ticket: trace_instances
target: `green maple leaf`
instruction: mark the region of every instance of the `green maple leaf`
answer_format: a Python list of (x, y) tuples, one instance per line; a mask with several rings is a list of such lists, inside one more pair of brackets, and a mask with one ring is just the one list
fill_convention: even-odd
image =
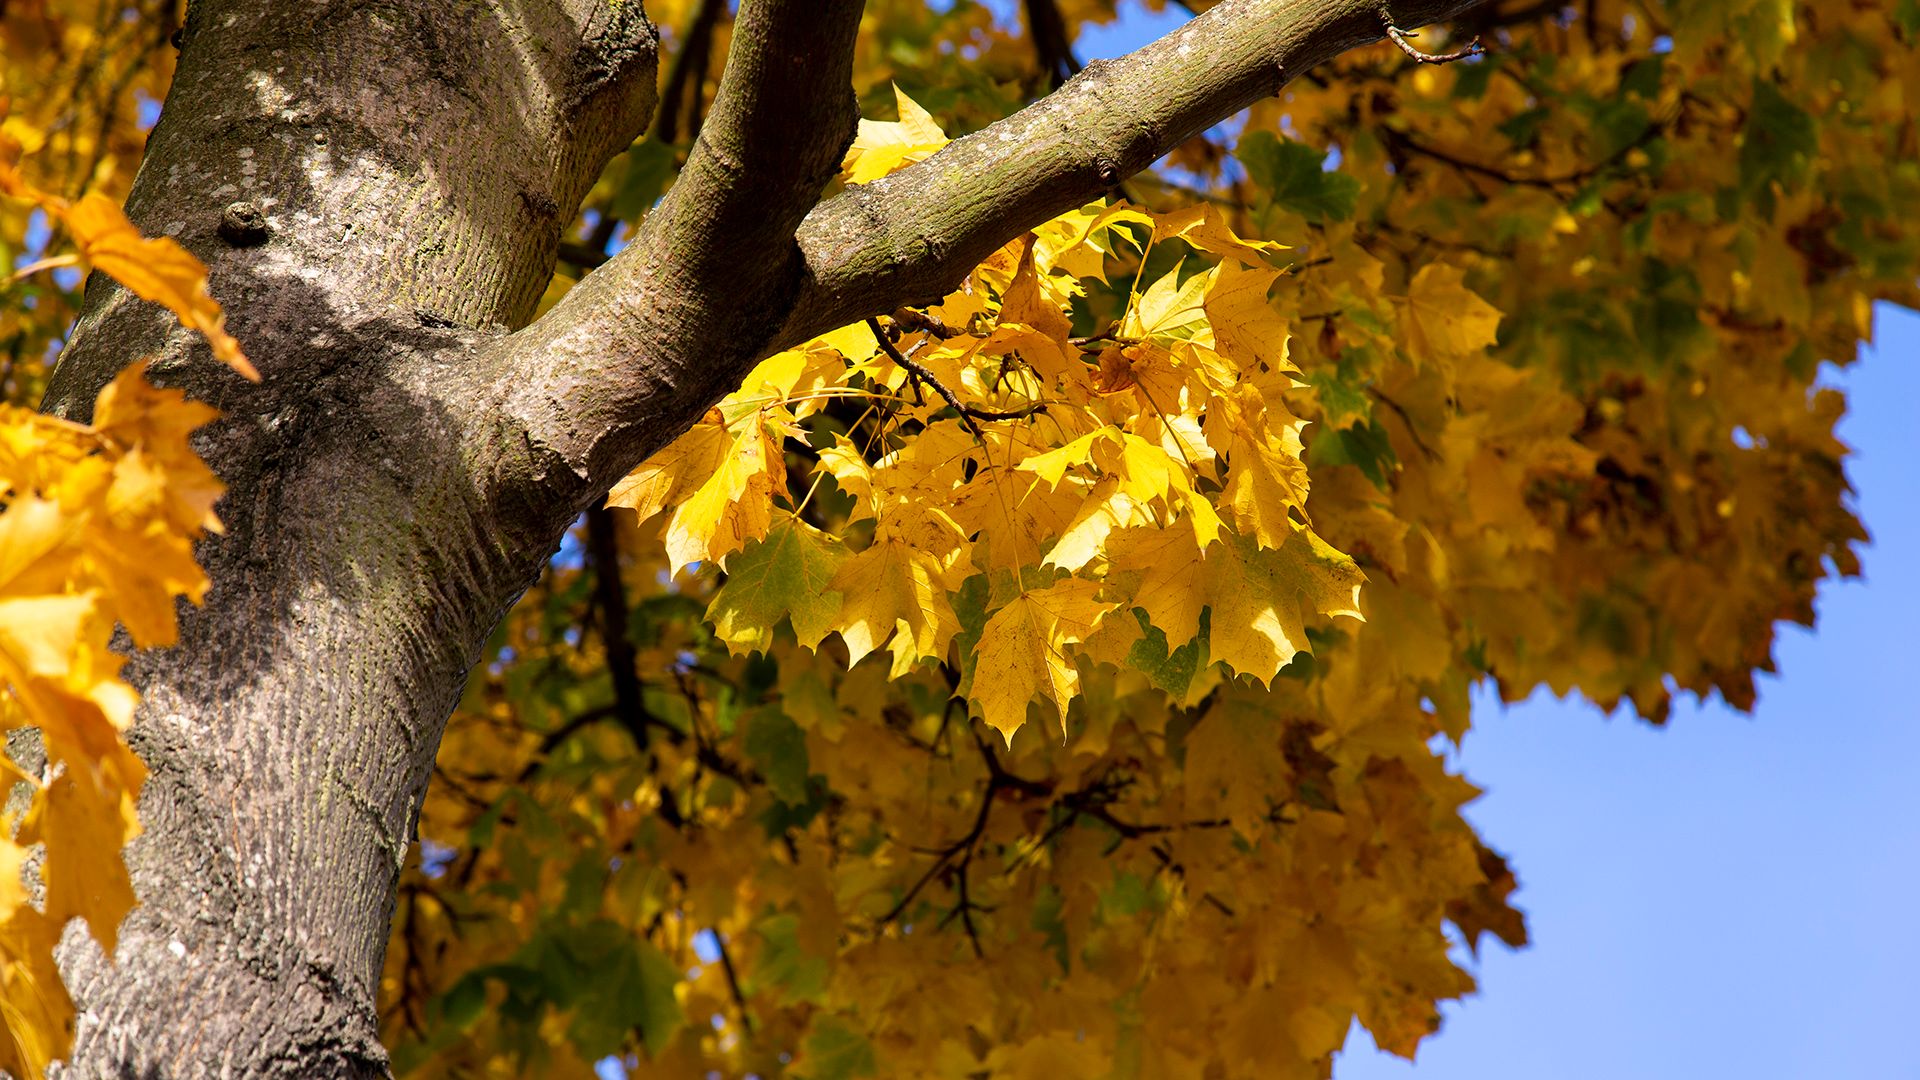
[(776, 517), (765, 539), (751, 544), (728, 561), (728, 581), (714, 597), (707, 614), (718, 636), (735, 652), (764, 650), (771, 646), (775, 626), (784, 618), (790, 618), (798, 641), (810, 648), (816, 647), (840, 612), (842, 594), (828, 589), (846, 554), (841, 544), (789, 514)]

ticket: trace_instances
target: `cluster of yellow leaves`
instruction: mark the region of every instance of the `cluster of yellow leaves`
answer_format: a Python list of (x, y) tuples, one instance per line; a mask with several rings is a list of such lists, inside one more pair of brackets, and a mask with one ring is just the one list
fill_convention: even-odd
[[(1276, 680), (1339, 617), (1360, 620), (1360, 568), (1310, 527), (1301, 420), (1289, 402), (1312, 394), (1288, 356), (1288, 323), (1270, 299), (1288, 248), (1240, 236), (1216, 208), (1156, 213), (1123, 204), (1090, 206), (1046, 224), (986, 261), (959, 291), (881, 341), (858, 325), (769, 359), (699, 425), (616, 488), (608, 504), (663, 519), (669, 569), (712, 563), (727, 571), (707, 610), (719, 640), (735, 651), (777, 653), (784, 671), (800, 661), (774, 634), (785, 619), (800, 647), (818, 651), (837, 632), (851, 674), (875, 670), (894, 682), (948, 671), (953, 692), (1012, 747), (1034, 706), (1066, 755), (1060, 773), (1109, 748), (1123, 715), (1143, 725), (1130, 739), (1164, 740), (1167, 705), (1210, 701), (1188, 747), (1184, 786), (1164, 809), (1219, 837), (1219, 868), (1273, 856), (1346, 876), (1359, 844), (1378, 858), (1414, 860), (1393, 900), (1370, 890), (1328, 890), (1327, 898), (1369, 896), (1367, 913), (1323, 914), (1336, 922), (1399, 919), (1388, 933), (1431, 934), (1437, 905), (1423, 918), (1406, 909), (1489, 886), (1479, 846), (1452, 815), (1473, 790), (1445, 773), (1417, 743), (1377, 744), (1364, 769), (1335, 778), (1321, 751), (1347, 732), (1295, 728), (1292, 762), (1277, 740), (1296, 690)], [(1306, 1062), (1337, 1046), (1353, 1014), (1403, 1053), (1432, 1027), (1432, 1002), (1471, 985), (1439, 952), (1416, 991), (1379, 992), (1359, 972), (1300, 981), (1285, 1002), (1312, 1029), (1297, 1048)], [(1493, 341), (1499, 314), (1465, 288), (1457, 270), (1435, 264), (1416, 276), (1401, 307), (1404, 334), (1418, 363), (1450, 369), (1474, 362)], [(1086, 281), (1104, 281), (1108, 260), (1131, 256), (1158, 275), (1133, 287), (1105, 331), (1076, 339), (1069, 314)], [(894, 168), (937, 142), (922, 112), (902, 98), (902, 125), (867, 124), (847, 164), (850, 183), (879, 157)], [(1226, 1007), (1205, 986), (1210, 957), (1155, 977), (1164, 1013)], [(986, 1065), (1018, 1076), (1075, 1054), (1042, 1038), (1022, 1044), (1011, 1030)], [(892, 971), (902, 996), (860, 1002), (862, 1016), (907, 1036), (925, 984)], [(1270, 801), (1279, 777), (1318, 772), (1327, 815)], [(1296, 813), (1313, 823), (1299, 846), (1234, 857), (1231, 838), (1254, 844)], [(1206, 860), (1188, 855), (1185, 890), (1159, 899), (1187, 919), (1208, 893)], [(1392, 787), (1397, 776), (1412, 818), (1374, 821), (1362, 809)], [(892, 788), (866, 766), (824, 774), (833, 790)], [(787, 440), (818, 446), (811, 476), (788, 487)], [(879, 977), (885, 939), (842, 955), (844, 968)], [(897, 352), (936, 379), (974, 413), (964, 417), (893, 358)], [(1065, 914), (1079, 939), (1098, 936), (1096, 906)], [(1047, 862), (1092, 856), (1071, 843), (1052, 854), (1028, 845), (1021, 857)], [(1504, 905), (1490, 893), (1484, 921), (1517, 940)], [(849, 399), (864, 410), (846, 429), (820, 418)], [(1322, 693), (1362, 694), (1351, 664)], [(1372, 709), (1355, 702), (1323, 708), (1357, 725)], [(1296, 937), (1257, 950), (1282, 965)], [(1087, 779), (1083, 800), (1099, 806), (1102, 779)], [(1102, 1075), (1091, 1056), (1082, 1053), (1074, 1075)], [(1411, 831), (1396, 844), (1367, 839), (1397, 828)], [(879, 650), (891, 654), (885, 667), (857, 666)], [(885, 716), (878, 701), (845, 712)], [(802, 1057), (804, 1075), (833, 1072)], [(1154, 263), (1154, 247), (1186, 250)], [(997, 996), (973, 985), (969, 1001)], [(1284, 1004), (1269, 993), (1258, 1013)]]
[[(885, 648), (894, 677), (947, 656), (971, 604), (961, 688), (983, 719), (1010, 740), (1039, 702), (1063, 721), (1078, 690), (1082, 665), (1122, 665), (1144, 632), (1157, 629), (1175, 651), (1199, 638), (1202, 608), (1212, 613), (1205, 656), (1264, 685), (1308, 645), (1307, 623), (1327, 614), (1356, 617), (1360, 570), (1306, 525), (1307, 475), (1298, 420), (1285, 398), (1305, 386), (1287, 359), (1287, 326), (1267, 298), (1280, 271), (1263, 260), (1281, 246), (1244, 241), (1211, 209), (1156, 215), (1134, 207), (1094, 205), (1052, 221), (982, 264), (961, 291), (927, 312), (940, 328), (902, 333), (888, 343), (981, 413), (1020, 417), (988, 422), (958, 415), (858, 325), (767, 360), (705, 420), (616, 488), (608, 502), (647, 517), (673, 506), (665, 537), (673, 568), (714, 561), (730, 574), (709, 612), (723, 640), (740, 649), (765, 649), (772, 626), (789, 616), (803, 645), (838, 631), (852, 663)], [(1121, 319), (1094, 341), (1072, 339), (1068, 307), (1114, 248), (1176, 241), (1218, 262), (1202, 270), (1183, 259), (1132, 296)], [(781, 441), (809, 434), (804, 422), (835, 397), (857, 397), (885, 418), (864, 435), (836, 432), (818, 454), (817, 477), (851, 498), (833, 535), (806, 521), (788, 495)], [(900, 124), (865, 123), (846, 164), (849, 183), (901, 166), (945, 141), (926, 114), (902, 95)], [(1448, 296), (1421, 278), (1409, 319), (1430, 329), (1421, 352), (1443, 360), (1488, 344), (1497, 313), (1439, 306)], [(985, 599), (959, 595), (976, 575), (984, 575)]]
[[(223, 487), (187, 445), (187, 435), (214, 414), (175, 391), (154, 389), (137, 366), (120, 375), (99, 397), (92, 426), (75, 424), (0, 405), (0, 729), (39, 729), (47, 767), (38, 777), (3, 762), (8, 782), (32, 785), (32, 801), (19, 819), (0, 824), (0, 1063), (17, 1076), (37, 1076), (48, 1061), (63, 1054), (71, 1034), (72, 1009), (53, 964), (52, 950), (69, 918), (80, 917), (110, 955), (121, 919), (135, 901), (119, 851), (139, 831), (134, 804), (147, 771), (123, 741), (138, 698), (117, 675), (123, 660), (108, 647), (117, 622), (137, 647), (167, 646), (176, 640), (175, 597), (199, 601), (209, 584), (190, 551), (194, 537), (220, 527), (211, 510)], [(22, 872), (31, 846), (44, 843), (39, 905), (29, 895)]]

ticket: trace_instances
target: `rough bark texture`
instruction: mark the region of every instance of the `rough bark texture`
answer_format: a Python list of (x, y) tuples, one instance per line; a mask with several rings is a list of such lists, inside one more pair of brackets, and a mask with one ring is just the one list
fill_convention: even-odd
[[(145, 230), (173, 235), (212, 266), (212, 287), (266, 378), (257, 388), (221, 372), (159, 312), (95, 277), (84, 317), (58, 367), (46, 408), (83, 415), (100, 387), (130, 359), (157, 352), (156, 378), (187, 387), (227, 414), (200, 448), (231, 489), (219, 509), (230, 535), (200, 551), (216, 584), (204, 609), (186, 612), (180, 647), (137, 656), (129, 673), (145, 698), (134, 745), (153, 770), (140, 809), (148, 833), (128, 851), (139, 897), (112, 966), (85, 935), (70, 938), (68, 982), (81, 1012), (72, 1073), (79, 1076), (365, 1076), (385, 1071), (373, 1006), (395, 883), (441, 730), (485, 635), (538, 571), (542, 553), (499, 536), (463, 446), (483, 396), (465, 345), (528, 318), (548, 276), (559, 234), (599, 171), (651, 114), (656, 38), (636, 9), (586, 0), (502, 0), (449, 19), (439, 5), (338, 0), (303, 8), (198, 0), (191, 6), (179, 75), (130, 198), (129, 213)], [(268, 223), (264, 245), (235, 248), (217, 234), (226, 206), (253, 202)]]
[[(200, 448), (231, 489), (218, 509), (230, 533), (200, 551), (215, 583), (205, 608), (185, 612), (180, 646), (137, 656), (127, 670), (145, 698), (133, 741), (153, 771), (140, 807), (147, 832), (128, 852), (139, 897), (112, 963), (75, 927), (63, 955), (81, 1018), (70, 1076), (380, 1076), (374, 1001), (396, 881), (441, 732), (485, 636), (541, 569), (567, 526), (620, 476), (687, 426), (762, 356), (859, 317), (940, 295), (995, 246), (1084, 201), (1312, 65), (1383, 33), (1379, 0), (1231, 0), (1134, 56), (1089, 67), (1049, 98), (889, 179), (818, 201), (855, 128), (850, 68), (859, 0), (749, 0), (738, 19), (720, 93), (682, 178), (626, 249), (525, 330), (564, 227), (604, 163), (646, 127), (655, 100), (656, 35), (632, 0), (482, 0), (454, 11), (420, 0), (323, 0), (300, 8), (195, 0), (177, 78), (127, 207), (143, 230), (173, 235), (212, 266), (212, 288), (265, 380), (254, 387), (229, 376), (163, 314), (97, 278), (44, 407), (77, 418), (128, 361), (155, 354), (154, 374), (225, 411)], [(219, 234), (223, 212), (246, 201), (265, 216), (266, 242), (237, 247)], [(1391, 5), (1403, 27), (1451, 18), (1474, 0), (1425, 0)]]

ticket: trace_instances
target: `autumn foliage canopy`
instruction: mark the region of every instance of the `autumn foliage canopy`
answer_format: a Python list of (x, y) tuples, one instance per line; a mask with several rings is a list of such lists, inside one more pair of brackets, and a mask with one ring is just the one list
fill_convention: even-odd
[[(1817, 585), (1858, 571), (1836, 391), (1816, 387), (1821, 363), (1850, 364), (1878, 300), (1916, 302), (1920, 8), (1910, 0), (1814, 5), (1781, 0), (1552, 4), (1503, 0), (1451, 29), (1353, 51), (983, 261), (957, 289), (771, 355), (687, 432), (613, 489), (497, 631), (448, 730), (402, 882), (381, 994), (396, 1075), (584, 1076), (609, 1057), (635, 1077), (1324, 1077), (1356, 1018), (1382, 1047), (1410, 1056), (1472, 982), (1458, 946), (1526, 942), (1513, 869), (1460, 815), (1477, 790), (1441, 756), (1470, 729), (1477, 683), (1513, 701), (1544, 687), (1664, 723), (1678, 694), (1750, 707), (1780, 620), (1811, 623)], [(217, 542), (219, 485), (187, 441), (215, 412), (128, 370), (82, 427), (31, 412), (78, 302), (77, 264), (111, 275), (205, 333), (215, 357), (252, 376), (193, 255), (135, 232), (116, 208), (139, 158), (141, 112), (167, 89), (173, 5), (48, 0), (5, 7), (0, 236), (15, 269), (0, 308), (0, 723), (41, 729), (49, 767), (23, 783), (0, 854), (0, 1067), (31, 1076), (62, 1054), (72, 1018), (52, 952), (72, 916), (108, 949), (133, 896), (117, 853), (135, 834), (143, 765), (125, 741), (137, 703), (115, 649), (168, 646), (177, 598), (205, 593), (191, 545)], [(937, 4), (870, 2), (855, 74), (865, 116), (839, 182), (877, 185), (1072, 75), (1076, 33), (1117, 18), (1112, 0)], [(727, 4), (650, 0), (670, 61), (656, 126), (601, 178), (547, 291), (549, 305), (627, 236), (683, 162), (727, 53)], [(1410, 51), (1459, 49), (1477, 34), (1485, 54), (1440, 65)]]

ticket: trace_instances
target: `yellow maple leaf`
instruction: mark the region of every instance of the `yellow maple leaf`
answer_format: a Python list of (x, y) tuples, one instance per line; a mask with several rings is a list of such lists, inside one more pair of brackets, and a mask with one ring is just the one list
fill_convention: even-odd
[(856, 497), (853, 518), (876, 517), (876, 540), (899, 540), (944, 561), (963, 543), (965, 533), (949, 512), (948, 500), (964, 479), (969, 453), (977, 447), (970, 433), (952, 419), (929, 424), (914, 441), (870, 465), (851, 441), (840, 436), (836, 446), (821, 451), (821, 459), (845, 493)]
[(1229, 461), (1225, 501), (1238, 530), (1271, 548), (1285, 541), (1297, 528), (1289, 513), (1305, 505), (1309, 485), (1308, 469), (1300, 457), (1302, 444), (1299, 433), (1304, 424), (1277, 402), (1268, 401), (1254, 385), (1244, 384), (1230, 392), (1214, 396), (1209, 403), (1204, 428), (1209, 444)]
[(1157, 218), (1123, 201), (1108, 204), (1097, 202), (1060, 216), (1035, 229), (1035, 257), (1038, 268), (1044, 272), (1061, 271), (1076, 279), (1090, 279), (1106, 282), (1104, 260), (1114, 252), (1112, 238), (1133, 239), (1126, 233), (1115, 228), (1123, 223), (1154, 227)]
[(1054, 703), (1062, 722), (1079, 686), (1079, 675), (1067, 646), (1085, 640), (1116, 604), (1097, 601), (1100, 582), (1070, 579), (1048, 588), (1022, 592), (988, 619), (976, 649), (972, 700), (979, 706), (982, 717), (1011, 743), (1012, 736), (1024, 722), (1029, 703), (1045, 699)]
[(190, 535), (198, 529), (220, 534), (222, 526), (212, 509), (226, 487), (189, 446), (191, 432), (218, 417), (218, 410), (189, 399), (179, 390), (155, 387), (144, 377), (144, 361), (122, 371), (96, 398), (93, 431), (126, 449), (114, 466), (113, 489), (107, 497), (123, 508), (134, 503), (158, 508), (176, 532)]
[(95, 610), (95, 598), (90, 595), (48, 595), (0, 598), (0, 674), (17, 687), (32, 679), (64, 680), (71, 672), (76, 654), (83, 648), (83, 630)]
[(1116, 576), (1131, 571), (1139, 576), (1128, 605), (1146, 611), (1149, 621), (1165, 634), (1170, 648), (1177, 648), (1193, 640), (1198, 635), (1200, 614), (1206, 603), (1203, 550), (1190, 532), (1178, 529), (1139, 528), (1117, 531), (1107, 542), (1107, 552)]
[(1132, 298), (1121, 327), (1121, 336), (1132, 339), (1142, 339), (1152, 336), (1186, 338), (1205, 327), (1207, 317), (1204, 300), (1209, 281), (1208, 274), (1195, 274), (1181, 280), (1182, 264), (1178, 264), (1150, 285), (1145, 292)]
[(1277, 549), (1261, 548), (1246, 537), (1232, 537), (1208, 550), (1204, 560), (1205, 594), (1212, 614), (1209, 640), (1213, 658), (1225, 662), (1231, 669), (1266, 684), (1300, 651), (1309, 651), (1305, 620), (1316, 614), (1362, 617), (1357, 605), (1363, 575), (1354, 561), (1303, 528)]
[(45, 786), (20, 828), (21, 841), (47, 844), (43, 872), (47, 888), (46, 915), (60, 924), (75, 916), (85, 919), (93, 935), (110, 957), (116, 945), (119, 924), (136, 900), (120, 851), (141, 832), (134, 810), (134, 796), (131, 792), (97, 790), (93, 784), (80, 782), (71, 772), (64, 772)]
[(15, 1076), (34, 1080), (43, 1075), (46, 1063), (67, 1055), (73, 1036), (74, 1008), (55, 963), (53, 953), (62, 925), (27, 907), (0, 924), (0, 1068)]
[(1219, 208), (1211, 203), (1201, 203), (1156, 216), (1153, 221), (1155, 243), (1167, 239), (1179, 239), (1197, 249), (1218, 255), (1222, 255), (1254, 267), (1264, 266), (1264, 256), (1286, 251), (1288, 246), (1269, 240), (1250, 240), (1240, 237), (1232, 228)]
[(1401, 334), (1408, 356), (1416, 364), (1445, 363), (1481, 350), (1496, 343), (1501, 312), (1462, 284), (1463, 274), (1459, 269), (1439, 262), (1423, 266), (1410, 284), (1407, 298), (1399, 304)]
[(62, 512), (57, 503), (24, 494), (16, 496), (0, 513), (0, 596), (26, 597), (63, 592), (71, 553), (63, 547), (79, 525), (76, 519)]
[(1275, 371), (1298, 371), (1288, 358), (1288, 324), (1267, 299), (1268, 291), (1280, 271), (1264, 268), (1248, 269), (1233, 261), (1224, 261), (1211, 271), (1203, 302), (1219, 352), (1246, 368), (1262, 367)]
[(719, 409), (711, 409), (705, 417), (672, 443), (656, 453), (613, 487), (606, 499), (608, 506), (631, 508), (642, 522), (669, 506), (677, 506), (707, 481), (722, 464), (733, 442)]
[(974, 478), (951, 497), (951, 518), (989, 550), (993, 565), (1018, 566), (1038, 564), (1054, 537), (1058, 537), (1082, 504), (1084, 480), (1053, 488), (1040, 479), (994, 465), (980, 469)]
[(1057, 342), (1065, 342), (1071, 333), (1071, 324), (1063, 310), (1063, 304), (1043, 286), (1034, 258), (1035, 237), (1030, 233), (1023, 237), (1020, 258), (1013, 277), (1003, 295), (999, 316), (1002, 324), (1014, 323), (1024, 325)]
[(1015, 467), (1018, 471), (1032, 472), (1053, 488), (1057, 488), (1069, 469), (1090, 463), (1094, 444), (1114, 437), (1112, 429), (1103, 427), (1046, 452), (1032, 455), (1020, 461)]
[(1191, 469), (1160, 446), (1133, 434), (1105, 428), (1108, 437), (1092, 446), (1092, 460), (1103, 472), (1123, 478), (1125, 492), (1140, 501), (1160, 500), (1165, 503), (1176, 495), (1193, 493)]
[(942, 655), (959, 626), (944, 583), (945, 571), (933, 557), (910, 545), (894, 540), (882, 540), (846, 560), (828, 587), (842, 594), (843, 603), (835, 626), (848, 648), (850, 666), (881, 646), (888, 645), (894, 657), (890, 677), (902, 677), (922, 660)]
[(1361, 616), (1357, 606), (1359, 584), (1365, 579), (1353, 561), (1305, 529), (1276, 550), (1262, 548), (1243, 537), (1222, 533), (1222, 543), (1203, 549), (1188, 531), (1179, 529), (1129, 528), (1115, 531), (1106, 544), (1112, 580), (1131, 590), (1123, 605), (1143, 610), (1152, 624), (1166, 635), (1169, 648), (1177, 648), (1197, 637), (1202, 608), (1211, 608), (1212, 659), (1225, 661), (1231, 669), (1266, 682), (1307, 645), (1304, 621), (1313, 614)]
[[(1093, 391), (1092, 370), (1066, 342), (1064, 325), (1045, 333), (1015, 322), (1004, 322), (979, 342), (972, 355), (982, 360), (1005, 358), (1015, 361), (1014, 368), (1023, 364), (1039, 377), (1041, 394), (1077, 403), (1085, 403)], [(979, 373), (984, 365), (976, 364), (971, 371)], [(981, 393), (984, 398), (988, 392), (983, 388)]]
[(771, 523), (774, 478), (783, 475), (780, 446), (769, 438), (757, 415), (747, 420), (711, 476), (675, 511), (664, 533), (671, 570), (676, 573), (690, 563), (707, 560), (722, 561), (750, 540), (764, 538)]
[(842, 162), (843, 180), (852, 184), (868, 183), (898, 169), (931, 156), (949, 141), (931, 115), (896, 86), (894, 90), (899, 119), (895, 122), (860, 119), (856, 137)]
[(1108, 538), (1115, 529), (1148, 524), (1151, 520), (1150, 511), (1122, 489), (1121, 478), (1109, 476), (1098, 481), (1083, 500), (1078, 510), (1045, 555), (1043, 564), (1077, 571), (1105, 552)]

